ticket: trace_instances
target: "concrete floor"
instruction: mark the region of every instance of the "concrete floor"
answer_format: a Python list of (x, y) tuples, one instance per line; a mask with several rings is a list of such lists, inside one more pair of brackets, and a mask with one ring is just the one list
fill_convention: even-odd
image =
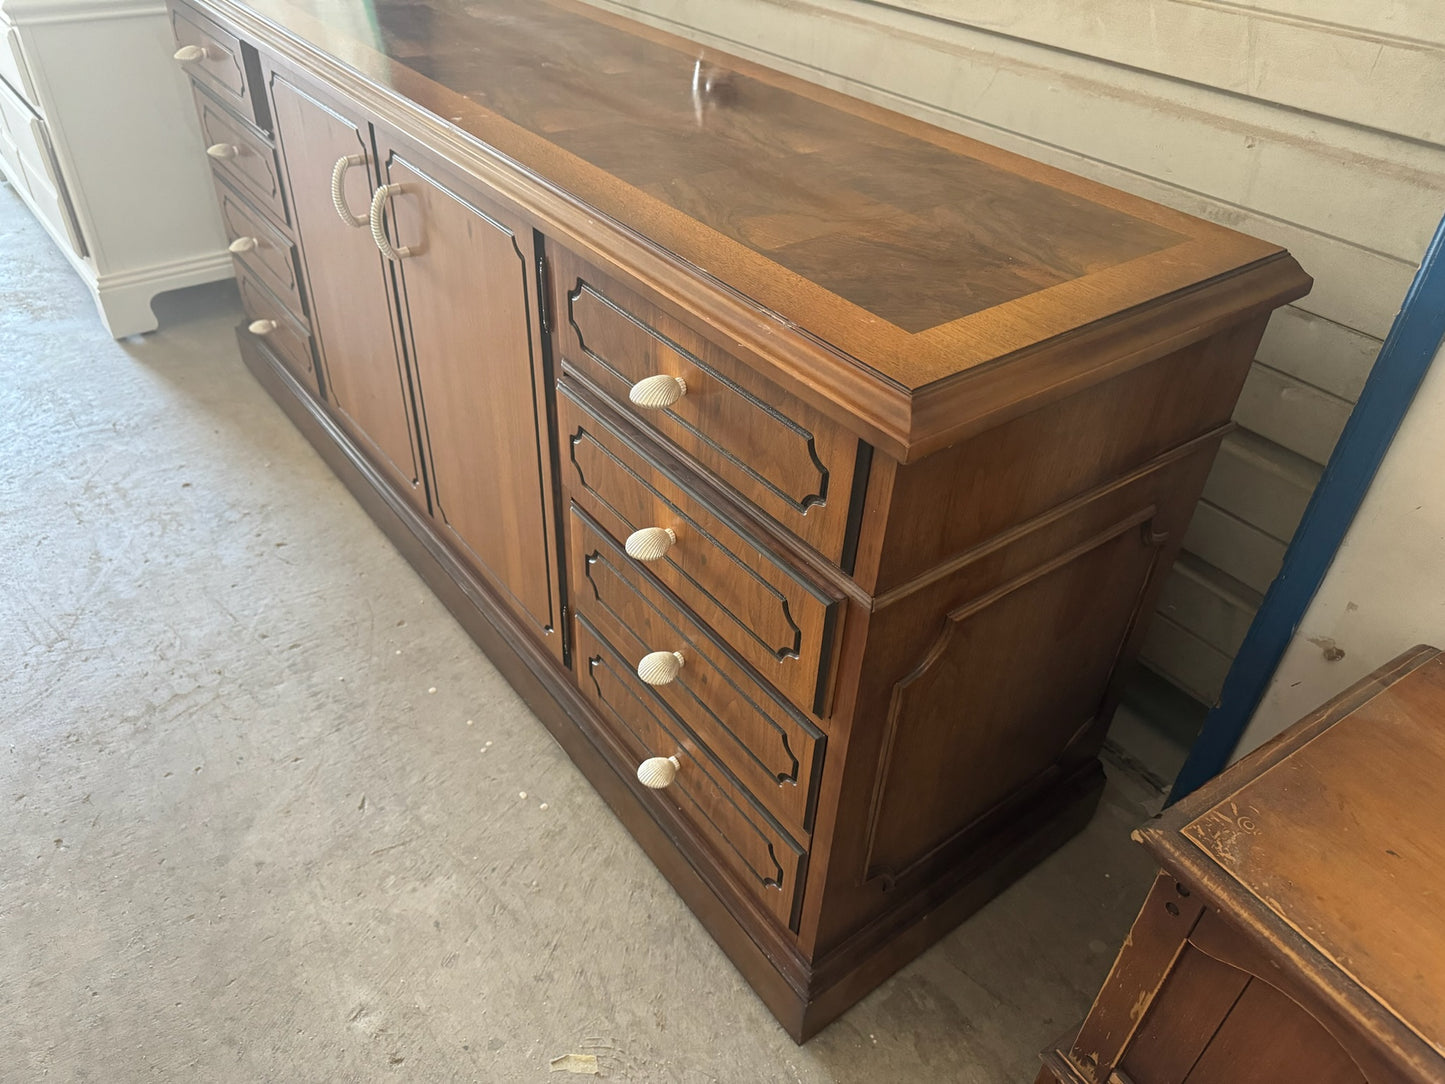
[(1084, 1014), (1153, 877), (1151, 863), (1126, 837), (1159, 803), (1149, 786), (1117, 770), (1090, 829), (802, 1049), (787, 1038), (546, 733), (239, 364), (230, 331), (240, 315), (229, 287), (206, 287), (162, 298), (162, 332), (122, 344), (107, 338), (83, 289), (11, 191), (0, 186), (0, 658), (4, 747), (0, 791), (0, 1081), (521, 1081), (550, 1079), (549, 1060), (571, 1052), (596, 1054), (602, 1078), (638, 1082), (1031, 1082), (1041, 1049)]

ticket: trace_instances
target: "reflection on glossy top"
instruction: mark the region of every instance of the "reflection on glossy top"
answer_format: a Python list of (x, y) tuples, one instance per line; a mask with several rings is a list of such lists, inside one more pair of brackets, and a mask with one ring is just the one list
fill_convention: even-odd
[(503, 154), (551, 184), (890, 380), (898, 388), (915, 389), (1271, 258), (1282, 258), (1273, 276), (1298, 294), (1305, 280), (1277, 247), (570, 0), (193, 0), (282, 26), (317, 54), (332, 57)]
[(427, 76), (902, 329), (919, 331), (1179, 242), (1179, 234), (738, 73), (714, 67), (680, 51), (544, 4), (519, 0), (475, 0), (454, 6), (389, 3), (375, 9), (386, 52)]

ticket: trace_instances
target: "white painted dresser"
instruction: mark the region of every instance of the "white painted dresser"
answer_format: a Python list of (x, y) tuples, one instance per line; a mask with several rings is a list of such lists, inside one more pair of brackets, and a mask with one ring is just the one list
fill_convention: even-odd
[(175, 49), (165, 5), (145, 0), (0, 0), (0, 170), (45, 226), (94, 295), (103, 322), (116, 338), (153, 330), (158, 326), (150, 301), (157, 293), (233, 276), (206, 163), (193, 150), (200, 137), (187, 83), (172, 56)]

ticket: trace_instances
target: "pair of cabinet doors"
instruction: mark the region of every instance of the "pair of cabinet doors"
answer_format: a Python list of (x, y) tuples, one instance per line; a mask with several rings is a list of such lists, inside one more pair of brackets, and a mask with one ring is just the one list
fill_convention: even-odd
[(563, 655), (554, 527), (555, 510), (547, 424), (545, 354), (537, 308), (537, 239), (532, 229), (516, 215), (414, 152), (394, 134), (278, 72), (269, 79), (277, 146), (288, 181), (328, 404), (341, 424), (481, 575), (508, 598), (512, 610), (532, 623), (559, 659)]

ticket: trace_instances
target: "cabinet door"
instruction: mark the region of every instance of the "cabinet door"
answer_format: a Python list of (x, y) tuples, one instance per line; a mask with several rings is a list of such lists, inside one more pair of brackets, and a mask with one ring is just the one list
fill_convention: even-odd
[(556, 536), (543, 344), (537, 309), (537, 255), (533, 232), (518, 215), (407, 150), (380, 145), (385, 133), (377, 130), (384, 182), (396, 187), (387, 206), (387, 226), (393, 244), (409, 251), (397, 261), (408, 350), (411, 358), (434, 517), (440, 531), (483, 576), (508, 597), (512, 610), (535, 627), (560, 659), (562, 653)]
[(345, 171), (342, 194), (353, 215), (364, 220), (374, 187), (374, 161), (368, 124), (348, 118), (336, 108), (274, 73), (270, 85), (276, 131), (288, 181), (312, 305), (313, 327), (321, 354), (326, 399), (350, 433), (361, 443), (374, 461), (420, 506), (425, 501), (408, 380), (394, 329), (392, 297), (386, 265), (368, 230), (343, 222), (332, 201), (332, 172), (340, 158), (364, 155), (364, 162)]

